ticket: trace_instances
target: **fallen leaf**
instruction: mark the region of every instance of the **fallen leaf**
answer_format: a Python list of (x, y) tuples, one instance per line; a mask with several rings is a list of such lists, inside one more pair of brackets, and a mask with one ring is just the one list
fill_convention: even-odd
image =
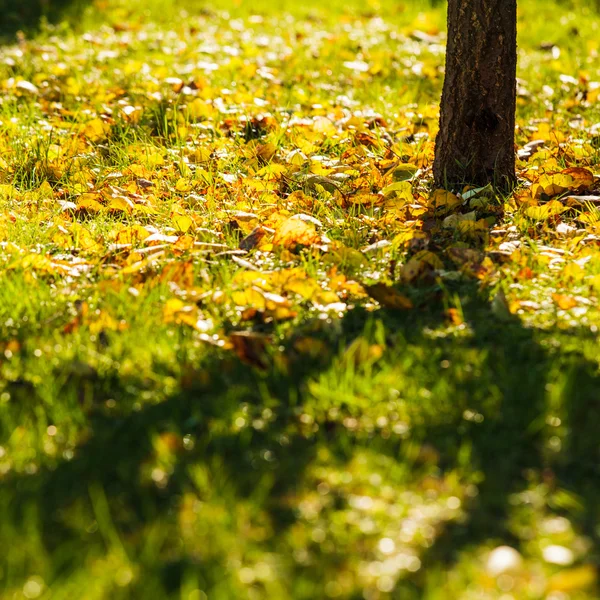
[(261, 369), (266, 369), (268, 366), (268, 356), (267, 349), (271, 342), (270, 336), (254, 332), (242, 331), (230, 333), (229, 339), (235, 352), (242, 362)]
[(367, 285), (363, 286), (368, 295), (384, 307), (386, 308), (398, 310), (408, 310), (413, 308), (413, 303), (409, 298), (394, 288), (381, 283), (378, 283), (373, 285)]
[(553, 293), (552, 298), (558, 307), (563, 310), (568, 310), (577, 306), (577, 301), (573, 298), (569, 296), (562, 294), (557, 293)]
[(180, 214), (175, 214), (171, 216), (171, 220), (174, 226), (179, 232), (186, 233), (193, 226), (194, 222), (189, 216)]
[(545, 195), (549, 197), (560, 195), (568, 191), (582, 191), (591, 188), (594, 184), (594, 176), (592, 172), (585, 168), (577, 167), (563, 170), (559, 173), (551, 174), (543, 174), (532, 187), (532, 194), (533, 198), (538, 199)]
[(526, 216), (534, 220), (543, 221), (560, 214), (569, 209), (559, 201), (554, 200), (538, 206), (530, 206), (525, 211)]
[(551, 576), (548, 582), (548, 589), (553, 591), (567, 593), (588, 588), (596, 584), (597, 578), (597, 571), (595, 567), (591, 565), (583, 565), (583, 566), (571, 569), (563, 570)]
[(462, 200), (459, 197), (452, 193), (442, 189), (436, 189), (431, 195), (428, 200), (428, 207), (443, 214), (452, 211), (462, 204)]
[(243, 250), (249, 251), (255, 248), (260, 244), (266, 233), (263, 227), (257, 226), (244, 238), (240, 242), (239, 247)]
[(316, 244), (320, 242), (320, 237), (316, 231), (316, 226), (311, 222), (291, 217), (282, 223), (275, 233), (273, 240), (273, 245), (278, 246), (282, 246), (286, 248), (293, 248), (298, 245), (309, 246)]

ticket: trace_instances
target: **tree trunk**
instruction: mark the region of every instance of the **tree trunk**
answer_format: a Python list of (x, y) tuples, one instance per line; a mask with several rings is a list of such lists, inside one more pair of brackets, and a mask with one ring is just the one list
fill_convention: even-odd
[(436, 142), (434, 169), (435, 182), (438, 187), (455, 188), (465, 184), (485, 185), (491, 183), (500, 188), (509, 189), (516, 182), (514, 141), (516, 94), (517, 34), (516, 29), (516, 0), (449, 0), (448, 13), (448, 39), (446, 59), (446, 71), (441, 106), (440, 129)]

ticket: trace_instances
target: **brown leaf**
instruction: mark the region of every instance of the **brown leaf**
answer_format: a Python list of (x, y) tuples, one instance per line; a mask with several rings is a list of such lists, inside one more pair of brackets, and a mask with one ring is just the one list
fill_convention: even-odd
[(257, 225), (246, 237), (241, 240), (239, 245), (240, 249), (248, 251), (257, 247), (260, 243), (266, 233), (263, 227)]
[(563, 174), (571, 177), (573, 181), (572, 184), (572, 189), (576, 189), (578, 190), (591, 188), (594, 184), (594, 175), (589, 169), (581, 167), (572, 167), (562, 171)]
[(229, 338), (235, 352), (242, 362), (261, 369), (265, 369), (268, 367), (267, 354), (267, 348), (271, 341), (270, 336), (253, 332), (246, 331), (232, 332)]

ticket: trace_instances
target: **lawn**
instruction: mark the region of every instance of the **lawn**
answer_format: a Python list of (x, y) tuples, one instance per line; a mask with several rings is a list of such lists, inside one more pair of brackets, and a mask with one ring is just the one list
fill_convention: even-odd
[(444, 5), (416, 0), (275, 2), (143, 0), (34, 4), (9, 1), (0, 50), (0, 598), (234, 600), (590, 599), (599, 597), (600, 533), (600, 308), (600, 18), (583, 2), (521, 0), (518, 115), (519, 187), (509, 196), (467, 187), (458, 195), (432, 188), (431, 169), (444, 64)]

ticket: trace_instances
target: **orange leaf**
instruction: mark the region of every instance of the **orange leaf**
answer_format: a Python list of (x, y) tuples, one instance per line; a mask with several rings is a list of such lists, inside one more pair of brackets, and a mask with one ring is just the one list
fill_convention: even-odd
[(561, 294), (555, 293), (551, 295), (558, 307), (564, 310), (568, 310), (575, 307), (578, 304), (574, 298)]

